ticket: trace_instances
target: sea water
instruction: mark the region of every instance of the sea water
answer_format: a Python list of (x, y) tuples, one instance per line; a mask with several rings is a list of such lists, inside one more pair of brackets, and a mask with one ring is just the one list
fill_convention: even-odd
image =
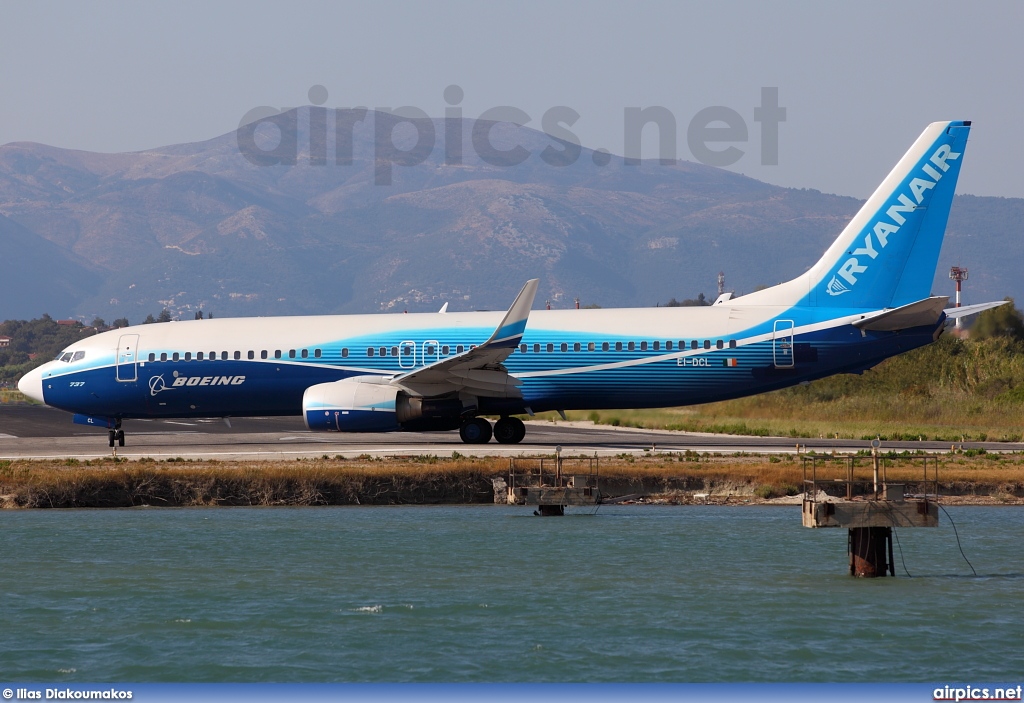
[(1024, 512), (1019, 508), (949, 507), (967, 563), (946, 514), (939, 528), (898, 530), (898, 577), (863, 580), (848, 577), (846, 530), (802, 528), (799, 507), (613, 506), (554, 518), (533, 517), (529, 508), (497, 506), (242, 508), (8, 511), (0, 514), (0, 679), (48, 681), (459, 682), (526, 681), (545, 682), (890, 681), (1013, 680), (1024, 679)]

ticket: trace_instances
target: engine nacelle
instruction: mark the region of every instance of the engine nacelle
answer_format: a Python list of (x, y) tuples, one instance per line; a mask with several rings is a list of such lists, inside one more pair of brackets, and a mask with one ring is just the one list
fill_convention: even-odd
[(307, 428), (312, 431), (372, 432), (400, 430), (396, 412), (396, 402), (399, 390), (387, 384), (387, 379), (376, 377), (361, 377), (334, 382), (314, 385), (306, 389), (303, 396), (303, 415)]
[(464, 405), (456, 397), (428, 398), (410, 396), (389, 384), (389, 379), (383, 377), (363, 376), (335, 382), (313, 385), (306, 390), (303, 397), (303, 414), (306, 426), (312, 431), (368, 432), (394, 431), (403, 428), (414, 430), (445, 430), (459, 428)]

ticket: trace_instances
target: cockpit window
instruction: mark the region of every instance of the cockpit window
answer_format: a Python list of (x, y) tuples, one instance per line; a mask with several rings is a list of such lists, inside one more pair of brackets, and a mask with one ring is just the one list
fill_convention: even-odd
[(71, 361), (73, 354), (70, 352), (64, 352), (59, 358), (60, 361), (67, 363)]
[(83, 351), (79, 351), (75, 352), (71, 360), (73, 362), (82, 360), (85, 356), (85, 352)]

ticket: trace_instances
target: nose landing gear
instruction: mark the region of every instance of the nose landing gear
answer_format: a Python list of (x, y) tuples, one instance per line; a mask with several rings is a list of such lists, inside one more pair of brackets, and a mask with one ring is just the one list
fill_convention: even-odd
[(115, 441), (117, 446), (124, 447), (125, 445), (125, 436), (124, 432), (120, 427), (120, 421), (118, 421), (114, 429), (108, 430), (108, 444), (111, 448), (115, 447)]

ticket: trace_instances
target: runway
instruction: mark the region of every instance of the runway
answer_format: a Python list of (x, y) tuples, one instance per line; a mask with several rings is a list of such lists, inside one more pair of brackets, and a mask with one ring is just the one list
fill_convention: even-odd
[[(230, 427), (221, 420), (126, 420), (123, 425), (126, 435), (126, 446), (117, 450), (117, 455), (129, 459), (150, 458), (159, 459), (280, 460), (327, 457), (450, 455), (454, 452), (469, 456), (533, 456), (554, 453), (560, 445), (564, 456), (596, 456), (694, 451), (719, 454), (740, 452), (763, 453), (797, 452), (797, 443), (805, 450), (851, 452), (869, 448), (869, 442), (860, 440), (756, 437), (632, 429), (582, 423), (528, 422), (526, 439), (518, 445), (503, 445), (492, 441), (485, 445), (464, 445), (457, 432), (337, 434), (308, 432), (299, 416), (267, 418), (232, 418)], [(41, 406), (0, 405), (0, 459), (100, 458), (111, 455), (106, 431), (73, 424), (69, 413)], [(947, 452), (951, 445), (939, 442), (885, 442), (882, 450)], [(1024, 451), (1024, 443), (963, 443), (963, 448), (980, 448), (1001, 452)]]

